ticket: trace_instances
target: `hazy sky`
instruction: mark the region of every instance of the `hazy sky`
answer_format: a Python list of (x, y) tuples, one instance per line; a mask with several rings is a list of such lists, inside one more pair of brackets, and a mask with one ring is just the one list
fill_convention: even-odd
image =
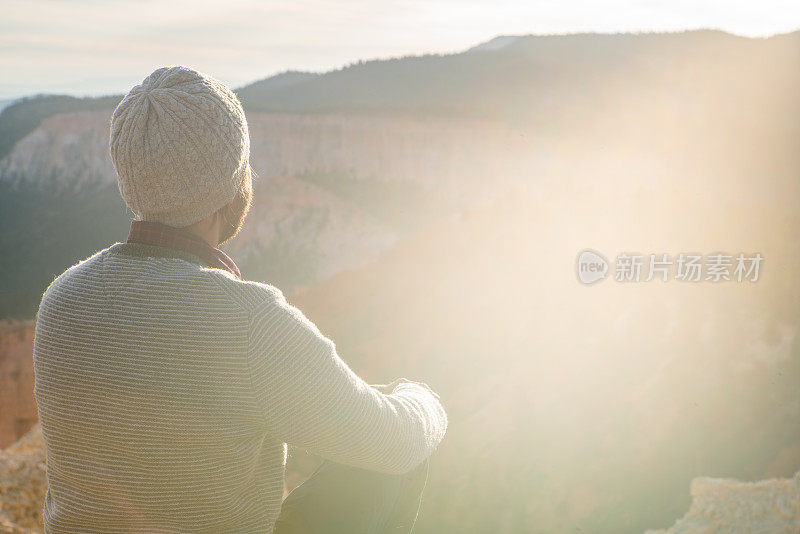
[(746, 36), (764, 36), (800, 29), (800, 0), (601, 0), (493, 1), (305, 0), (267, 1), (245, 0), (212, 1), (202, 0), (0, 0), (0, 99), (41, 92), (83, 94), (124, 93), (159, 66), (183, 64), (208, 73), (235, 88), (287, 69), (326, 71), (358, 60), (424, 53), (459, 51), (502, 34), (638, 31), (668, 31), (704, 27), (717, 28)]

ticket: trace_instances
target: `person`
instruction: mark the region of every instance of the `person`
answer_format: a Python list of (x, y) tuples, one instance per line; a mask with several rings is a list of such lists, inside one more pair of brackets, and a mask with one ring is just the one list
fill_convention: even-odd
[[(44, 532), (280, 532), (409, 532), (414, 526), (432, 454), (445, 436), (448, 418), (437, 394), (425, 384), (401, 378), (386, 385), (367, 385), (339, 355), (334, 342), (271, 284), (243, 279), (234, 261), (218, 247), (238, 234), (251, 207), (255, 174), (250, 164), (250, 137), (244, 110), (235, 94), (217, 79), (185, 66), (160, 67), (131, 89), (114, 110), (110, 123), (109, 149), (123, 199), (134, 214), (127, 241), (112, 244), (65, 270), (43, 292), (37, 315), (34, 343), (35, 394), (45, 444), (48, 485), (43, 507)], [(287, 443), (325, 459), (319, 469), (283, 501)]]

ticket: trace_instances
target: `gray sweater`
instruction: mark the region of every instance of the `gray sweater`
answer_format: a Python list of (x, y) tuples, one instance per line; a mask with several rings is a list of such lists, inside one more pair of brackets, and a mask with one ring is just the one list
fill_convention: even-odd
[(287, 443), (340, 463), (388, 473), (406, 473), (435, 451), (445, 433), (448, 419), (440, 402), (424, 385), (401, 382), (389, 395), (367, 384), (338, 356), (334, 344), (272, 285), (238, 280), (226, 271), (209, 267), (192, 254), (159, 246), (135, 243), (116, 243), (71, 267), (52, 282), (43, 295), (38, 312), (34, 344), (35, 394), (47, 450), (48, 489), (44, 505), (45, 532), (271, 532), (282, 501)]

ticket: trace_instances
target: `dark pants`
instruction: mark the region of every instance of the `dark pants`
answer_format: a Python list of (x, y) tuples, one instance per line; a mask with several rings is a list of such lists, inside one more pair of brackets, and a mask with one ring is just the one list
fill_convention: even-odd
[(283, 501), (281, 512), (275, 526), (274, 534), (376, 534), (383, 533), (402, 534), (411, 532), (417, 517), (428, 473), (428, 459), (408, 473), (400, 475), (385, 474), (343, 465), (325, 460), (308, 479), (293, 490)]

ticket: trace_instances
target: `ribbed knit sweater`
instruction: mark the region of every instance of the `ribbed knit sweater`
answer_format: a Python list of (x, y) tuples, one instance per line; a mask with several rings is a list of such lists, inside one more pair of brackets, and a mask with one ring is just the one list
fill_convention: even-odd
[(281, 506), (288, 443), (337, 462), (386, 473), (403, 473), (412, 469), (432, 453), (445, 435), (448, 420), (440, 401), (423, 385), (401, 382), (389, 394), (367, 384), (340, 358), (333, 343), (271, 284), (237, 280), (231, 273), (210, 267), (193, 254), (150, 244), (116, 243), (66, 270), (44, 291), (37, 317), (34, 345), (35, 394), (46, 447), (48, 487), (43, 509), (46, 534), (77, 532), (271, 532)]

